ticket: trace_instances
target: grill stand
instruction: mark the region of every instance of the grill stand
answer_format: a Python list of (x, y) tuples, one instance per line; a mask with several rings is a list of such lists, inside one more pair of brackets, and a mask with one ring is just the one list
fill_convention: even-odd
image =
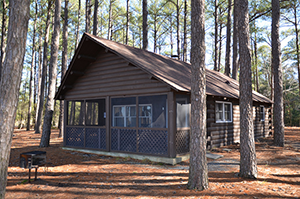
[(29, 170), (28, 183), (31, 183), (31, 169), (34, 168), (35, 168), (35, 176), (34, 181), (38, 180), (37, 179), (37, 170), (39, 166), (38, 165), (32, 166), (31, 163), (31, 158), (28, 158), (28, 166)]
[[(29, 172), (28, 183), (31, 183), (31, 168), (29, 168)], [(37, 171), (38, 167), (35, 167), (35, 176), (34, 181), (38, 180), (37, 179)]]

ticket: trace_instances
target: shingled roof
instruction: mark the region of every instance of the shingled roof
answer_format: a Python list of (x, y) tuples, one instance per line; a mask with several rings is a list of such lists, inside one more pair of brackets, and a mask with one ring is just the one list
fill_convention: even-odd
[[(171, 58), (151, 52), (125, 45), (109, 40), (105, 39), (86, 33), (84, 33), (79, 46), (73, 58), (69, 68), (56, 95), (56, 99), (59, 99), (58, 96), (65, 92), (66, 85), (70, 85), (75, 81), (70, 72), (74, 67), (78, 71), (82, 70), (82, 64), (75, 64), (79, 61), (76, 57), (80, 56), (82, 50), (86, 52), (84, 53), (95, 54), (90, 57), (96, 57), (95, 50), (88, 52), (89, 51), (84, 43), (89, 41), (89, 45), (97, 45), (123, 58), (133, 65), (140, 68), (162, 82), (168, 85), (177, 91), (187, 92), (191, 92), (191, 64)], [(239, 85), (237, 81), (218, 72), (212, 70), (206, 69), (206, 83), (207, 87), (206, 94), (213, 96), (219, 96), (238, 99), (239, 97)], [(272, 103), (271, 100), (257, 92), (253, 91), (253, 100), (259, 102), (268, 103)], [(89, 59), (91, 63), (93, 59)], [(91, 44), (90, 40), (93, 41)]]

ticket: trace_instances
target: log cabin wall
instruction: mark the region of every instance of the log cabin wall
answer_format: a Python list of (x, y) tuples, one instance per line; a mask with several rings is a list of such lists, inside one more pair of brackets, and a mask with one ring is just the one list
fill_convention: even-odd
[[(223, 97), (209, 96), (207, 96), (207, 144), (208, 149), (212, 149), (218, 147), (232, 144), (238, 141), (239, 141), (239, 130), (240, 126), (239, 119), (239, 107), (238, 100), (227, 99)], [(216, 101), (228, 102), (232, 103), (232, 122), (221, 123), (217, 123), (216, 120), (216, 106)]]
[[(218, 147), (232, 144), (240, 142), (240, 120), (239, 101), (235, 99), (229, 99), (222, 97), (211, 96), (207, 96), (207, 148), (212, 149)], [(270, 104), (262, 104), (255, 102), (253, 105), (253, 121), (255, 138), (256, 140), (263, 137), (267, 137), (271, 134), (272, 124), (272, 120), (271, 109)], [(232, 103), (232, 122), (224, 123), (216, 123), (216, 101), (221, 102), (228, 102)], [(260, 109), (262, 105), (264, 106), (265, 116), (264, 121), (261, 120)]]
[[(254, 130), (255, 140), (258, 140), (259, 138), (266, 137), (270, 136), (272, 134), (271, 129), (272, 131), (272, 121), (271, 108), (269, 104), (260, 104), (256, 102), (253, 105), (253, 120)], [(262, 106), (264, 110), (264, 118), (262, 118), (261, 114), (261, 110)]]
[(265, 133), (265, 137), (269, 137), (272, 136), (272, 132), (273, 122), (272, 117), (273, 119), (272, 112), (272, 107), (270, 104), (266, 109), (266, 117), (265, 124), (267, 131)]
[(65, 96), (65, 100), (74, 100), (95, 99), (102, 98), (108, 96), (120, 96), (131, 95), (150, 94), (165, 93), (170, 91), (170, 87), (167, 86), (159, 81), (154, 79), (144, 71), (138, 68), (131, 65), (124, 59), (114, 54), (109, 52), (105, 52), (104, 48), (99, 54), (95, 62), (91, 63), (90, 66), (86, 66), (86, 69), (83, 76), (79, 76), (76, 80), (71, 89), (67, 92)]

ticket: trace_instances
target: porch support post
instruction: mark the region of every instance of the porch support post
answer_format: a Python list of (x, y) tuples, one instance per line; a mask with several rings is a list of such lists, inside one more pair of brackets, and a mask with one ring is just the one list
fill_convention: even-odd
[(68, 139), (67, 136), (66, 127), (68, 124), (67, 119), (68, 121), (68, 105), (69, 105), (68, 101), (64, 100), (64, 105), (65, 103), (64, 108), (64, 113), (63, 118), (64, 122), (63, 125), (65, 125), (61, 128), (64, 128), (63, 135), (64, 133), (63, 138), (63, 146), (66, 146), (66, 140)]
[(176, 117), (176, 99), (175, 94), (173, 91), (169, 91), (171, 92), (168, 92), (168, 156), (171, 158), (175, 158), (176, 156)]
[(111, 147), (110, 143), (111, 145), (110, 139), (111, 135), (110, 130), (110, 110), (111, 112), (110, 107), (110, 98), (108, 95), (105, 100), (105, 108), (106, 116), (105, 120), (106, 132), (106, 149), (107, 151), (111, 151)]
[(83, 145), (84, 143), (84, 148), (86, 148), (86, 129), (85, 122), (86, 108), (86, 100), (83, 100), (82, 104), (83, 102), (83, 107), (82, 105), (83, 109), (83, 127), (84, 131), (83, 129), (84, 133), (84, 141)]

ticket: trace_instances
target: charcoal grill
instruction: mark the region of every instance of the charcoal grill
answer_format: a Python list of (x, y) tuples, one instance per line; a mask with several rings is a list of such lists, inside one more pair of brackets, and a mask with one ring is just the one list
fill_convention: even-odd
[(29, 170), (29, 178), (28, 182), (30, 183), (31, 177), (31, 169), (35, 168), (35, 179), (33, 180), (37, 180), (37, 170), (39, 166), (44, 166), (46, 163), (46, 152), (44, 151), (29, 151), (31, 152), (27, 152), (20, 154), (20, 167), (25, 169), (28, 168)]

